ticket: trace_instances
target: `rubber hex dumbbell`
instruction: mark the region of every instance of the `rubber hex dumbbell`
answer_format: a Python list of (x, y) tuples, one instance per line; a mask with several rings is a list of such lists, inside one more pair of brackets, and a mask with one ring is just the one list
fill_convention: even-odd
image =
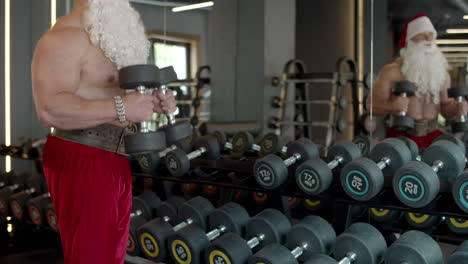
[(157, 262), (166, 260), (169, 251), (166, 247), (167, 245), (166, 240), (174, 233), (186, 226), (194, 224), (199, 226), (205, 231), (207, 228), (208, 215), (215, 209), (209, 200), (199, 196), (191, 199), (182, 205), (179, 209), (179, 218), (184, 220), (175, 226), (174, 226), (169, 223), (171, 220), (168, 216), (160, 217), (154, 219), (141, 226), (138, 230), (138, 241), (146, 258)]
[(156, 216), (157, 210), (161, 204), (160, 198), (153, 192), (144, 192), (136, 197), (132, 198), (132, 212), (130, 215), (130, 223), (128, 240), (127, 247), (127, 254), (135, 256), (140, 254), (140, 248), (136, 242), (138, 228), (151, 219)]
[(230, 155), (234, 158), (240, 158), (244, 156), (248, 152), (259, 152), (261, 151), (261, 147), (257, 144), (255, 144), (253, 135), (251, 133), (247, 132), (237, 132), (233, 137), (231, 141), (232, 145), (232, 149), (230, 151)]
[(331, 147), (327, 154), (327, 159), (328, 163), (318, 158), (305, 161), (296, 169), (295, 176), (297, 184), (303, 192), (309, 195), (317, 195), (328, 189), (332, 182), (333, 178), (333, 170), (361, 156), (361, 151), (357, 145), (350, 141), (344, 141), (338, 143)]
[[(158, 129), (166, 135), (166, 143), (168, 146), (185, 139), (188, 139), (192, 134), (192, 129), (191, 124), (187, 121), (182, 121), (176, 122), (175, 118), (173, 113), (166, 112), (165, 114), (168, 120), (168, 124)], [(174, 82), (178, 80), (177, 74), (172, 66), (167, 67), (160, 69), (160, 75), (161, 85), (160, 89), (163, 94), (166, 94), (168, 89), (167, 84)]]
[(187, 173), (190, 169), (190, 160), (203, 156), (207, 159), (212, 160), (216, 160), (220, 158), (220, 148), (218, 142), (216, 138), (210, 135), (206, 135), (198, 139), (194, 147), (195, 150), (187, 154), (179, 149), (174, 150), (168, 153), (165, 158), (166, 167), (170, 174), (174, 176), (179, 177)]
[(357, 136), (353, 139), (353, 143), (354, 143), (360, 148), (362, 157), (363, 156), (367, 156), (370, 152), (375, 146), (377, 144), (375, 139), (369, 136), (359, 135), (361, 136)]
[(467, 235), (468, 233), (468, 220), (459, 218), (455, 218), (451, 217), (445, 219), (445, 222), (450, 231), (451, 231), (455, 234), (460, 235)]
[(214, 136), (217, 140), (220, 146), (220, 150), (223, 151), (228, 150), (232, 150), (233, 147), (231, 142), (229, 142), (225, 133), (221, 131), (215, 131), (210, 135)]
[(452, 187), (452, 196), (458, 207), (466, 213), (468, 213), (468, 172), (466, 169), (456, 180), (453, 184)]
[(413, 161), (405, 165), (396, 172), (393, 178), (393, 188), (394, 192), (400, 201), (409, 207), (418, 208), (424, 207), (434, 200), (438, 193), (440, 188), (440, 178), (448, 180), (453, 183), (461, 173), (465, 167), (465, 156), (460, 147), (449, 141), (441, 140), (430, 145), (424, 152), (422, 156), (422, 162), (417, 161)]
[(455, 252), (451, 254), (451, 255), (448, 259), (448, 264), (462, 264), (467, 263), (468, 259), (468, 241), (464, 241), (455, 251)]
[[(139, 133), (136, 133), (125, 136), (124, 140), (126, 153), (136, 155), (146, 155), (146, 158), (151, 159), (159, 159), (158, 152), (166, 148), (166, 140), (165, 135), (162, 131), (153, 132), (149, 130), (149, 120), (139, 123)], [(119, 83), (121, 88), (127, 91), (135, 90), (141, 94), (145, 94), (149, 93), (151, 88), (158, 87), (160, 84), (160, 73), (157, 66), (150, 64), (145, 65), (134, 65), (123, 68), (119, 70)]]
[(250, 264), (262, 263), (275, 264), (297, 264), (306, 260), (315, 254), (330, 254), (332, 249), (332, 244), (336, 238), (336, 234), (333, 228), (327, 221), (320, 217), (316, 216), (308, 216), (302, 220), (299, 224), (294, 225), (288, 233), (285, 246), (278, 244), (271, 244), (262, 249), (251, 257), (249, 259)]
[(405, 137), (401, 136), (403, 137), (398, 137), (398, 139), (402, 140), (406, 145), (410, 151), (411, 155), (411, 160), (416, 160), (420, 161), (421, 160), (421, 156), (419, 154), (419, 148), (415, 141), (412, 140), (412, 139)]
[(349, 162), (341, 171), (340, 177), (341, 185), (348, 196), (359, 201), (366, 201), (371, 199), (377, 195), (382, 189), (384, 181), (384, 175), (393, 175), (396, 170), (411, 160), (411, 154), (408, 148), (404, 142), (395, 138), (389, 138), (376, 145), (370, 153), (368, 158), (362, 157)]
[(444, 262), (442, 251), (437, 242), (433, 240), (430, 236), (420, 231), (413, 230), (404, 233), (389, 247), (385, 253), (385, 263), (388, 264), (414, 263), (423, 264), (440, 264)]
[(232, 232), (241, 235), (244, 233), (244, 227), (250, 217), (245, 209), (240, 205), (231, 202), (213, 211), (209, 216), (209, 232), (205, 233), (204, 229), (195, 225), (189, 225), (179, 230), (168, 238), (168, 245), (170, 249), (170, 253), (172, 260), (176, 263), (181, 264), (186, 263), (199, 264), (204, 262), (203, 257), (204, 257), (203, 252), (210, 242), (217, 238), (225, 232)]
[(291, 222), (284, 214), (277, 210), (269, 208), (264, 210), (250, 219), (246, 226), (246, 233), (245, 237), (250, 240), (243, 239), (241, 235), (236, 233), (227, 233), (212, 242), (205, 252), (205, 263), (221, 263), (242, 264), (246, 264), (249, 257), (256, 251), (271, 243), (281, 243), (285, 240), (286, 234), (291, 227)]
[(47, 220), (46, 213), (46, 209), (47, 205), (51, 203), (50, 197), (50, 193), (48, 192), (29, 200), (27, 203), (28, 212), (32, 222), (38, 226), (42, 226)]
[(25, 185), (26, 189), (12, 195), (8, 198), (11, 211), (14, 217), (19, 220), (22, 220), (25, 215), (24, 212), (27, 201), (33, 197), (44, 192), (45, 178), (44, 180), (43, 176), (38, 175), (38, 176), (29, 177), (26, 181)]
[(306, 160), (318, 158), (319, 154), (318, 149), (315, 144), (308, 140), (303, 138), (293, 142), (288, 145), (287, 154), (288, 159), (284, 160), (275, 155), (269, 155), (256, 160), (254, 167), (254, 176), (257, 183), (260, 187), (267, 189), (275, 189), (282, 185), (288, 178), (288, 167), (294, 164), (300, 164)]
[(435, 139), (434, 139), (433, 143), (434, 143), (441, 140), (446, 140), (451, 142), (455, 144), (461, 148), (463, 153), (466, 155), (466, 146), (464, 142), (460, 139), (457, 137), (451, 134), (443, 134), (441, 135)]
[(157, 209), (156, 214), (157, 217), (169, 217), (169, 222), (171, 225), (175, 225), (183, 220), (179, 218), (179, 211), (183, 204), (187, 202), (183, 197), (177, 196), (172, 196), (163, 202), (161, 204)]
[(267, 133), (269, 134), (264, 135), (258, 144), (260, 147), (259, 155), (264, 156), (271, 154), (281, 153), (285, 153), (287, 152), (287, 148), (286, 143), (287, 145), (288, 141), (285, 137), (272, 133)]
[(143, 172), (148, 173), (152, 173), (157, 169), (160, 164), (161, 159), (164, 159), (168, 153), (174, 150), (179, 149), (186, 153), (190, 151), (191, 146), (190, 139), (186, 138), (176, 142), (171, 145), (165, 149), (157, 153), (147, 153), (136, 155), (136, 158), (138, 162), (139, 166)]
[(436, 226), (440, 223), (442, 219), (438, 216), (431, 215), (418, 213), (408, 212), (407, 211), (404, 215), (406, 221), (411, 227), (422, 230), (432, 228)]
[[(414, 120), (413, 118), (406, 115), (406, 112), (403, 111), (398, 114), (392, 116), (393, 120), (393, 124), (392, 127), (396, 130), (402, 131), (406, 131), (414, 128)], [(414, 96), (416, 91), (416, 87), (414, 83), (407, 81), (401, 81), (396, 83), (393, 93), (395, 96), (408, 97)]]
[[(468, 96), (468, 87), (453, 87), (447, 90), (448, 96), (448, 97), (453, 98), (455, 99), (458, 104), (462, 104), (466, 99)], [(454, 133), (464, 132), (468, 131), (468, 121), (466, 116), (464, 115), (458, 115), (455, 120), (453, 120), (451, 125), (453, 134)]]

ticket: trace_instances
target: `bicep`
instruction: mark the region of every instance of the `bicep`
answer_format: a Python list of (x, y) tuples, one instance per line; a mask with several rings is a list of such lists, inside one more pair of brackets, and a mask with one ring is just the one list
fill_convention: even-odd
[(373, 88), (373, 97), (377, 99), (384, 100), (388, 100), (390, 99), (392, 94), (391, 77), (389, 72), (385, 70), (382, 70), (382, 71), (379, 75), (375, 84)]
[(447, 72), (447, 75), (445, 83), (443, 88), (441, 92), (440, 93), (440, 100), (441, 104), (445, 104), (450, 102), (450, 97), (449, 99), (447, 90), (450, 88), (451, 84), (451, 79), (449, 74)]

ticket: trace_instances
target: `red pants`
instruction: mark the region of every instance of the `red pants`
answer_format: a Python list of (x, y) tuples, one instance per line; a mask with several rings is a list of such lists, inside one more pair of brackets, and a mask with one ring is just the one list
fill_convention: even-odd
[(56, 137), (49, 137), (45, 146), (43, 156), (44, 171), (53, 203), (55, 207), (63, 249), (65, 264), (113, 264), (124, 263), (129, 231), (129, 219), (131, 211), (131, 170), (127, 159), (123, 156), (110, 152), (60, 139)]
[(391, 128), (387, 128), (387, 138), (391, 138), (403, 136), (412, 139), (417, 144), (419, 148), (426, 148), (430, 146), (434, 140), (435, 139), (441, 135), (441, 133), (438, 129), (424, 136), (418, 137), (412, 136), (407, 134), (403, 132), (398, 131)]

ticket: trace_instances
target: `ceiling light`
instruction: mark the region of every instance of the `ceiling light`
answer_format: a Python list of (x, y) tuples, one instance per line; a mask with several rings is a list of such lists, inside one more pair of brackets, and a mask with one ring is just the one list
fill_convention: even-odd
[(463, 18), (463, 19), (468, 20), (468, 15), (464, 15)]
[(468, 58), (468, 53), (452, 53), (448, 54), (445, 54), (443, 55), (447, 58)]
[(468, 52), (468, 47), (440, 47), (439, 49), (444, 52)]
[(435, 43), (440, 44), (468, 44), (468, 39), (440, 39), (435, 41), (437, 42)]
[(210, 2), (205, 2), (189, 5), (181, 6), (172, 8), (172, 12), (178, 12), (190, 10), (202, 8), (209, 7), (214, 5), (214, 2), (212, 1), (208, 1)]
[(451, 34), (464, 34), (468, 33), (468, 29), (466, 28), (464, 29), (448, 29), (447, 28), (446, 33)]

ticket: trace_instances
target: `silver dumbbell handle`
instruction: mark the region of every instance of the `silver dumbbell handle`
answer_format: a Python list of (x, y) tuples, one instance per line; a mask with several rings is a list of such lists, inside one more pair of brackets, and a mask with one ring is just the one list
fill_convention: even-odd
[(345, 258), (338, 262), (338, 264), (351, 264), (356, 260), (357, 256), (355, 253), (351, 252), (347, 253)]
[(258, 234), (254, 237), (248, 241), (247, 242), (248, 247), (251, 249), (252, 249), (258, 245), (265, 239), (265, 235), (263, 233), (259, 233), (261, 234)]
[[(459, 115), (461, 116), (457, 116), (459, 117), (457, 118), (459, 122), (463, 123), (466, 122), (466, 116), (464, 115)], [(456, 100), (459, 104), (464, 103), (462, 102), (466, 99), (462, 96), (458, 96), (457, 98), (456, 96)]]
[(338, 155), (338, 156), (335, 157), (332, 161), (328, 163), (328, 167), (332, 170), (334, 169), (343, 162), (344, 158), (343, 157)]
[(187, 218), (187, 219), (177, 225), (173, 227), (173, 231), (175, 232), (193, 223), (193, 219), (189, 218)]
[(159, 156), (160, 158), (164, 158), (169, 152), (174, 150), (178, 148), (176, 147), (178, 146), (172, 145), (171, 146), (160, 152), (159, 151)]
[(300, 257), (303, 253), (309, 246), (307, 243), (303, 243), (298, 247), (297, 247), (291, 251), (291, 253), (296, 259)]
[[(168, 123), (171, 125), (175, 124), (175, 118), (173, 113), (167, 112), (165, 114), (168, 120)], [(167, 92), (168, 89), (166, 85), (164, 85), (160, 87), (161, 91), (164, 95), (168, 93)]]
[[(140, 122), (140, 129), (139, 127), (140, 132), (145, 133), (149, 132), (149, 122), (147, 121), (142, 121), (144, 122)], [(146, 94), (147, 90), (148, 89), (144, 86), (138, 86), (136, 89), (138, 93), (142, 94)]]
[(142, 215), (144, 213), (140, 210), (137, 210), (135, 211), (130, 214), (130, 218), (131, 218)]
[(231, 142), (226, 142), (225, 144), (225, 148), (228, 149), (233, 149), (233, 146)]
[(433, 163), (432, 168), (436, 173), (443, 168), (444, 168), (444, 163), (442, 161), (438, 160), (437, 160)]
[(3, 188), (5, 186), (5, 182), (0, 182), (0, 188)]
[(4, 188), (7, 188), (11, 190), (12, 191), (14, 191), (19, 188), (19, 185), (17, 184), (13, 184), (15, 185), (12, 185)]
[(251, 149), (257, 152), (261, 151), (261, 146), (257, 144), (252, 144), (251, 147)]
[(292, 156), (285, 160), (284, 161), (285, 165), (288, 167), (295, 163), (296, 162), (300, 159), (301, 159), (301, 155), (298, 153), (294, 153)]
[(217, 238), (226, 231), (227, 228), (223, 225), (222, 225), (217, 228), (213, 230), (206, 234), (207, 237), (209, 241), (211, 241)]
[[(404, 93), (402, 93), (398, 96), (404, 97), (402, 98), (407, 98), (407, 94), (405, 91)], [(399, 114), (399, 116), (406, 116), (406, 111), (401, 111)]]
[(391, 160), (391, 159), (387, 157), (383, 157), (381, 161), (378, 163), (377, 164), (378, 168), (381, 170), (382, 170), (388, 166), (389, 164), (390, 166)]
[(37, 191), (36, 190), (35, 188), (28, 188), (30, 189), (26, 189), (25, 192), (28, 194), (33, 194)]
[(199, 148), (199, 149), (192, 152), (188, 154), (187, 155), (188, 159), (191, 160), (201, 156), (202, 154), (206, 152), (206, 148), (204, 147), (203, 147)]

